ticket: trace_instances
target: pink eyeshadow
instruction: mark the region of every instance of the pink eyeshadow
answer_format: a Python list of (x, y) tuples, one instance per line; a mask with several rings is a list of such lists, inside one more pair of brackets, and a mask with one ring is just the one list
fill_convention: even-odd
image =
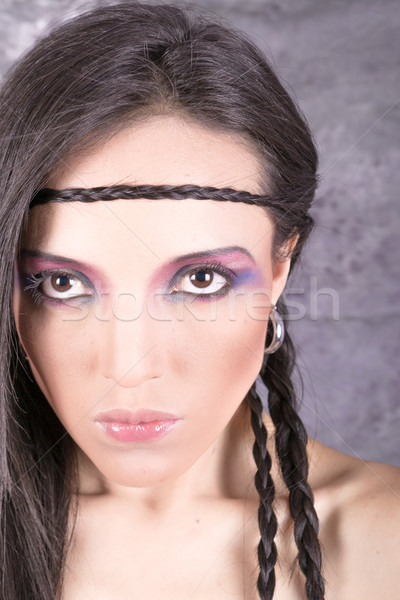
[(58, 269), (64, 269), (67, 271), (75, 270), (80, 272), (87, 277), (96, 288), (99, 291), (103, 290), (108, 287), (108, 280), (101, 274), (97, 268), (82, 262), (70, 260), (55, 260), (37, 257), (26, 254), (22, 254), (19, 258), (18, 262), (20, 269), (26, 274), (34, 274), (39, 273), (42, 271)]
[[(202, 256), (174, 261), (159, 268), (150, 280), (148, 287), (148, 292), (153, 292), (166, 282), (170, 281), (174, 274), (181, 268), (187, 265), (200, 265), (211, 262), (220, 262), (223, 266), (236, 272), (251, 267), (254, 269), (255, 261), (244, 253), (237, 251), (232, 252)], [(255, 280), (261, 281), (261, 276), (257, 268), (254, 273), (255, 277), (251, 284), (255, 285)]]

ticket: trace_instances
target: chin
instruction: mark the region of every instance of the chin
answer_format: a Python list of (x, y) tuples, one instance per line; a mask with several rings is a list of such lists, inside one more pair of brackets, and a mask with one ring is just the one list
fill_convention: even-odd
[(113, 473), (105, 479), (112, 485), (116, 485), (131, 488), (150, 488), (163, 483), (171, 478), (167, 473), (162, 473), (152, 470), (143, 470), (136, 472), (131, 472)]
[(82, 481), (89, 480), (96, 482), (95, 487), (99, 490), (108, 490), (115, 486), (120, 486), (128, 488), (149, 488), (159, 485), (166, 481), (171, 481), (177, 478), (185, 472), (185, 468), (179, 470), (175, 464), (173, 468), (169, 468), (165, 461), (157, 460), (154, 456), (132, 461), (122, 459), (118, 460), (109, 460), (106, 464), (98, 462), (92, 462), (87, 456), (82, 460), (86, 463), (83, 469), (81, 469)]

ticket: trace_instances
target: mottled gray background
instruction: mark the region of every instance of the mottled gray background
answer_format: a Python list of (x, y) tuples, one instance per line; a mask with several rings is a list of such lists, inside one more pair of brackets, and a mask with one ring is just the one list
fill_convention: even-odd
[[(314, 131), (320, 150), (322, 180), (313, 211), (318, 226), (307, 249), (296, 277), (288, 284), (286, 297), (293, 307), (291, 327), (299, 353), (299, 361), (305, 382), (305, 395), (301, 412), (313, 437), (342, 451), (364, 458), (400, 465), (399, 357), (400, 353), (400, 266), (399, 211), (400, 169), (399, 128), (400, 106), (399, 46), (400, 8), (398, 0), (200, 0), (194, 4), (224, 16), (245, 31), (265, 50), (286, 85), (297, 98)], [(48, 27), (95, 3), (72, 0), (0, 0), (1, 12), (0, 39), (0, 68), (2, 72)]]

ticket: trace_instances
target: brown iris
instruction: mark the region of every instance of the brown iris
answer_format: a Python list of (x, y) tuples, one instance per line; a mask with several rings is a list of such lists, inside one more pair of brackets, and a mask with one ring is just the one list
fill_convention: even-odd
[(196, 269), (190, 276), (190, 281), (196, 284), (196, 287), (203, 288), (208, 287), (213, 280), (214, 275), (212, 269)]
[(58, 292), (64, 292), (69, 291), (72, 287), (71, 276), (66, 274), (56, 274), (51, 276), (51, 285), (54, 290)]

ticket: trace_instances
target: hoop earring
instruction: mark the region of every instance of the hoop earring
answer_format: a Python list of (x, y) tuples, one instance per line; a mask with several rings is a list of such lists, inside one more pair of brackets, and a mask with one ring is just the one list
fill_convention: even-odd
[(283, 320), (275, 305), (270, 314), (270, 318), (272, 323), (273, 329), (273, 337), (268, 347), (264, 349), (264, 354), (270, 354), (274, 353), (279, 349), (282, 344), (284, 339), (285, 331)]

